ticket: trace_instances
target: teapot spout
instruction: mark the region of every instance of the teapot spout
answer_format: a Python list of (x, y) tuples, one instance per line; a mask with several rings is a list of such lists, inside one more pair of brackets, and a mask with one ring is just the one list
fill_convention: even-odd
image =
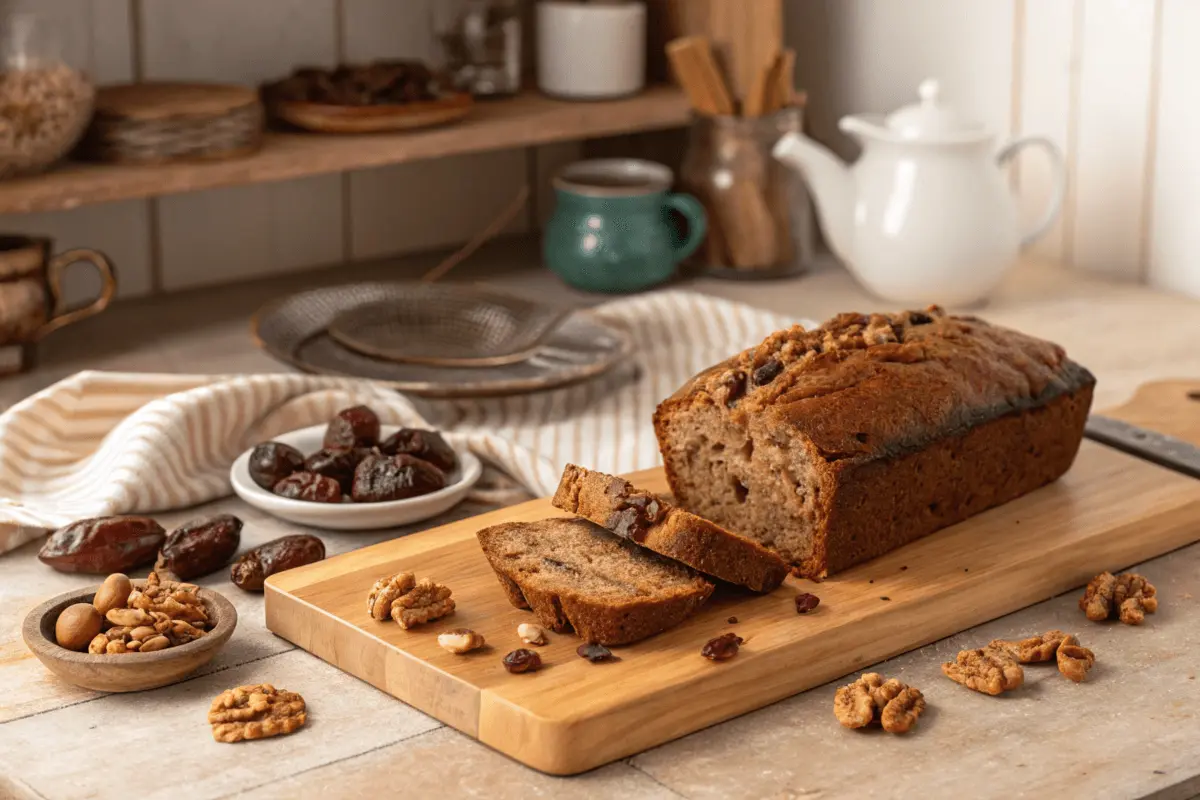
[(812, 193), (821, 225), (828, 243), (836, 256), (844, 263), (852, 264), (851, 257), (854, 203), (853, 181), (849, 167), (827, 148), (807, 137), (790, 131), (782, 136), (773, 150), (773, 156), (803, 174)]

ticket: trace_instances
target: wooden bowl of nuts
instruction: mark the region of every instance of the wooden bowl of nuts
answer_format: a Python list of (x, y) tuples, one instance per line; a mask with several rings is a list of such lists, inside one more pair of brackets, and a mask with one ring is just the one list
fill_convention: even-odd
[(153, 572), (148, 579), (132, 581), (122, 574), (113, 574), (100, 586), (65, 593), (43, 603), (28, 614), (21, 630), (28, 649), (52, 672), (69, 683), (93, 690), (112, 692), (142, 691), (175, 683), (211, 660), (232, 635), (238, 619), (235, 607), (220, 594), (193, 585), (162, 580)]

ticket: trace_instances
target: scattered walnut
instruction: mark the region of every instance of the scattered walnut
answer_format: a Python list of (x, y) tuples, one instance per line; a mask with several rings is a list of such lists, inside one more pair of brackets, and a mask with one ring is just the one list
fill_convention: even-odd
[(455, 608), (455, 602), (451, 597), (451, 591), (448, 587), (438, 584), (427, 578), (420, 578), (411, 590), (398, 597), (393, 603), (391, 609), (391, 616), (401, 627), (407, 629), (451, 614)]
[(381, 578), (375, 582), (369, 593), (367, 601), (367, 610), (371, 617), (380, 621), (386, 621), (390, 616), (393, 602), (402, 595), (410, 591), (416, 583), (414, 574), (407, 572), (403, 572)]
[(1079, 603), (1080, 609), (1084, 611), (1089, 620), (1102, 621), (1115, 617), (1125, 624), (1136, 625), (1143, 623), (1145, 613), (1153, 613), (1157, 611), (1158, 604), (1155, 587), (1142, 576), (1135, 573), (1124, 573), (1116, 577), (1105, 571), (1089, 582)]
[(881, 724), (884, 730), (891, 733), (900, 734), (907, 733), (915, 725), (920, 714), (925, 710), (925, 701), (922, 693), (917, 689), (910, 687), (906, 687), (883, 708), (880, 716)]
[(306, 708), (304, 700), (299, 694), (284, 690), (277, 690), (269, 684), (241, 686), (227, 691), (213, 700), (208, 716), (214, 739), (218, 742), (230, 743), (292, 733), (304, 725), (306, 721)]
[(1072, 635), (1065, 635), (1057, 651), (1057, 662), (1060, 673), (1075, 682), (1083, 682), (1094, 663), (1095, 659), (1094, 653), (1089, 649), (1081, 646), (1077, 638)]
[(999, 649), (1008, 653), (1020, 663), (1033, 663), (1050, 661), (1054, 659), (1060, 645), (1068, 634), (1058, 630), (1052, 630), (1045, 633), (1017, 641), (1001, 640), (994, 640), (988, 645), (988, 649)]
[(518, 627), (517, 632), (518, 636), (525, 643), (537, 646), (543, 646), (549, 641), (546, 633), (542, 626), (532, 623), (521, 623)]
[(1023, 669), (1007, 651), (995, 649), (960, 650), (955, 661), (943, 663), (942, 670), (947, 677), (973, 690), (992, 695), (998, 695), (1005, 691), (1014, 690), (1022, 685), (1024, 676)]
[(925, 708), (925, 702), (921, 692), (893, 678), (885, 681), (878, 673), (865, 673), (855, 682), (839, 688), (835, 694), (834, 703), (834, 715), (843, 726), (855, 729), (878, 723), (887, 731), (893, 733), (905, 733), (911, 729)]
[(480, 648), (484, 646), (485, 640), (483, 636), (469, 629), (459, 628), (438, 635), (438, 644), (444, 649), (455, 654), (464, 654)]

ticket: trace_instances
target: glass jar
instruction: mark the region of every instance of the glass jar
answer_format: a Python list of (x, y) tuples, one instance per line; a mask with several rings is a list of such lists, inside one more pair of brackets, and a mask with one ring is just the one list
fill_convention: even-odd
[(454, 88), (482, 97), (512, 95), (520, 91), (522, 70), (522, 24), (520, 0), (437, 0), (433, 4), (433, 26), (442, 48), (446, 71)]
[(680, 175), (681, 188), (702, 200), (709, 215), (709, 235), (696, 256), (707, 275), (743, 279), (780, 277), (807, 272), (815, 256), (815, 223), (812, 201), (801, 177), (772, 156), (774, 146), (785, 132), (801, 132), (803, 124), (802, 107), (790, 107), (760, 118), (697, 116), (692, 123)]
[(47, 168), (66, 156), (82, 137), (90, 121), (95, 99), (95, 89), (84, 74), (67, 63), (63, 52), (60, 31), (49, 18), (37, 13), (13, 13), (0, 20), (0, 170), (0, 178), (37, 172)]

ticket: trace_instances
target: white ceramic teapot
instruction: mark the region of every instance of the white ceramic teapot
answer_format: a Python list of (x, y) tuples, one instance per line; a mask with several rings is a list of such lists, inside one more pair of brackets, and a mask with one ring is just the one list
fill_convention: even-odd
[[(795, 133), (787, 133), (776, 145), (774, 155), (803, 173), (814, 196), (823, 230), (832, 249), (866, 288), (888, 300), (908, 304), (974, 305), (984, 300), (1014, 264), (1020, 250), (1041, 236), (1053, 223), (1060, 210), (1066, 182), (1061, 150), (1043, 137), (1021, 137), (994, 151), (994, 136), (982, 126), (965, 120), (939, 103), (939, 83), (927, 79), (919, 88), (921, 102), (884, 117), (863, 115), (842, 117), (838, 126), (863, 144), (862, 158), (849, 167), (819, 143)], [(1054, 188), (1049, 208), (1031, 232), (1020, 233), (1017, 209), (1001, 167), (1022, 147), (1037, 144), (1045, 149), (1053, 162)]]

